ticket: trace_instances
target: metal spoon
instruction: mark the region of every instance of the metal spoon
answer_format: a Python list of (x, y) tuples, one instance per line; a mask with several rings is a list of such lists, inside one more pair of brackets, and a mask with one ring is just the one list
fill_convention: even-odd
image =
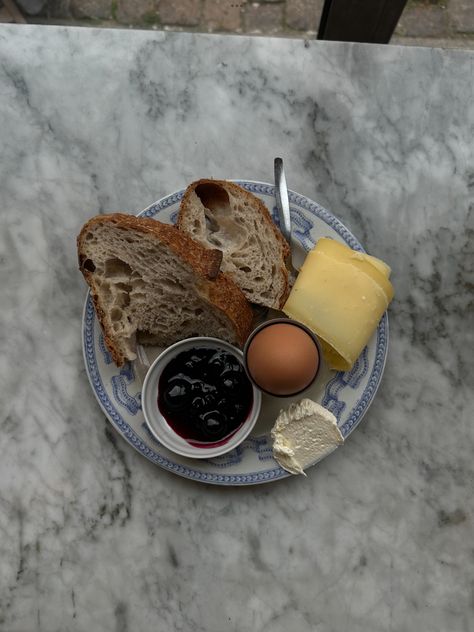
[(280, 224), (280, 229), (284, 237), (289, 244), (290, 252), (287, 262), (292, 282), (294, 281), (300, 270), (294, 265), (292, 253), (292, 246), (291, 239), (292, 231), (289, 200), (282, 158), (276, 157), (274, 161), (275, 195)]

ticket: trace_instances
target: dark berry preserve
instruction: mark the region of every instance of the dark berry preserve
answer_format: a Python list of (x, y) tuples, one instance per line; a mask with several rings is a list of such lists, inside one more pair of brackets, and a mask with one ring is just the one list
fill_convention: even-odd
[(206, 447), (222, 444), (240, 428), (247, 418), (252, 408), (253, 400), (253, 391), (251, 383), (245, 373), (242, 363), (232, 354), (222, 349), (197, 347), (181, 352), (167, 364), (160, 377), (158, 387), (158, 402), (159, 410), (173, 430), (192, 445)]

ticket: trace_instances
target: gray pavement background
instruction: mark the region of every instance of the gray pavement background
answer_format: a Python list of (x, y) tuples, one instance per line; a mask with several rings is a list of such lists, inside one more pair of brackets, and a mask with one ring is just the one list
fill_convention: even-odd
[[(323, 0), (267, 0), (256, 2), (245, 0), (15, 0), (26, 21), (34, 23), (119, 27), (228, 33), (241, 33), (310, 38), (316, 37)], [(391, 43), (449, 47), (474, 48), (474, 0), (410, 0), (405, 9)], [(0, 21), (12, 21), (8, 9), (13, 0), (0, 0)]]

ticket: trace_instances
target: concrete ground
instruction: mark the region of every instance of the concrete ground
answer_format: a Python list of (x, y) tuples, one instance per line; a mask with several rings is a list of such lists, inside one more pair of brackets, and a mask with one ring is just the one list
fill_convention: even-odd
[[(14, 21), (12, 4), (19, 8), (25, 20), (32, 23), (85, 25), (209, 32), (261, 34), (265, 35), (310, 38), (316, 38), (323, 0), (265, 0), (258, 2), (247, 0), (14, 0), (0, 0), (0, 21)], [(474, 0), (410, 0), (401, 18), (391, 43), (416, 45), (469, 48), (474, 49)]]

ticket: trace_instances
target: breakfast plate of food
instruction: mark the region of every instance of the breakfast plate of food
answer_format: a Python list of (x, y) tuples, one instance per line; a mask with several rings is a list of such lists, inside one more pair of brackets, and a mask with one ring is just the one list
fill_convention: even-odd
[[(196, 481), (224, 485), (244, 485), (268, 482), (305, 472), (343, 443), (360, 422), (371, 403), (381, 381), (388, 350), (388, 306), (393, 296), (389, 267), (382, 261), (366, 254), (355, 236), (331, 213), (303, 195), (289, 191), (292, 231), (291, 248), (280, 232), (274, 185), (255, 181), (202, 179), (157, 201), (136, 216), (119, 213), (97, 216), (86, 222), (78, 237), (79, 267), (89, 287), (83, 314), (82, 338), (86, 370), (94, 394), (112, 426), (141, 454), (166, 470)], [(295, 280), (288, 271), (290, 250), (299, 272)]]

